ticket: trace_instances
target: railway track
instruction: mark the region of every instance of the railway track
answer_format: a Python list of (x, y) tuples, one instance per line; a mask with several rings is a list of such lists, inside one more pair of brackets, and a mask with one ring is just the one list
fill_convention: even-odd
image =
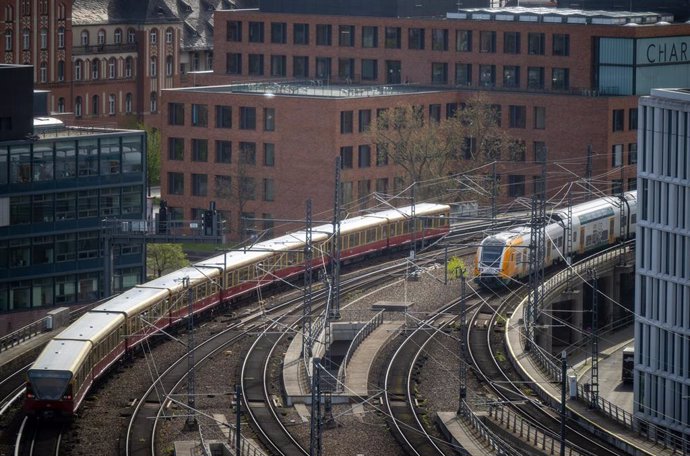
[(15, 445), (15, 449), (14, 456), (59, 456), (61, 437), (62, 437), (63, 425), (58, 423), (42, 423), (38, 418), (25, 416), (20, 428)]

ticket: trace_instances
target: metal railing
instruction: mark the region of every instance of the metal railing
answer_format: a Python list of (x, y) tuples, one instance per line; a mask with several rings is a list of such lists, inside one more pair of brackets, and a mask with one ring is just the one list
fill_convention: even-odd
[[(245, 456), (267, 456), (258, 446), (253, 443), (248, 439), (241, 435), (240, 440), (240, 455)], [(228, 446), (234, 451), (236, 448), (236, 431), (235, 427), (230, 427), (229, 430)]]
[(4, 351), (45, 332), (47, 323), (50, 317), (46, 316), (27, 325), (15, 331), (4, 336), (0, 337), (0, 352)]
[(383, 315), (385, 311), (381, 310), (362, 327), (355, 336), (349, 346), (345, 356), (340, 366), (338, 373), (338, 386), (337, 384), (338, 391), (342, 392), (343, 391), (347, 374), (347, 366), (359, 345), (377, 328), (383, 323)]
[(488, 444), (497, 454), (509, 456), (519, 456), (522, 454), (515, 449), (512, 445), (502, 439), (489, 429), (479, 416), (478, 417), (463, 399), (460, 405), (460, 415), (463, 420), (467, 421), (472, 428), (478, 433), (480, 438)]

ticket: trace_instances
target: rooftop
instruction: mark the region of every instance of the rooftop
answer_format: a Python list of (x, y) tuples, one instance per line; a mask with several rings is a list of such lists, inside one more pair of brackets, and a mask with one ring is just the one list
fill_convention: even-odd
[(317, 79), (312, 81), (282, 82), (265, 82), (247, 83), (218, 86), (209, 86), (188, 88), (168, 89), (189, 92), (252, 94), (258, 94), (268, 96), (286, 96), (328, 98), (362, 98), (378, 96), (393, 96), (407, 94), (438, 92), (450, 90), (446, 88), (414, 85), (409, 84), (399, 85), (371, 85), (325, 84)]
[(690, 88), (663, 88), (659, 89), (651, 89), (651, 96), (654, 97), (677, 101), (686, 103), (690, 103)]
[(34, 139), (49, 140), (53, 138), (62, 138), (84, 136), (90, 136), (112, 134), (122, 135), (128, 133), (141, 133), (139, 130), (132, 130), (98, 127), (83, 127), (65, 126), (63, 122), (58, 119), (49, 117), (36, 117), (34, 120), (34, 137), (27, 139)]
[(669, 23), (673, 22), (673, 15), (664, 13), (646, 12), (612, 11), (538, 7), (531, 8), (523, 7), (504, 7), (500, 8), (478, 8), (462, 9), (456, 12), (447, 12), (447, 18), (468, 20), (546, 23), (556, 23), (602, 25), (618, 25), (635, 24), (639, 25)]

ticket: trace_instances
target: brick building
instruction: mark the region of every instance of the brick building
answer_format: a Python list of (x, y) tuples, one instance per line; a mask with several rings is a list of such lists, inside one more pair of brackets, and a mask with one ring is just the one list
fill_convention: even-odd
[[(566, 183), (589, 176), (595, 189), (609, 194), (635, 188), (637, 152), (637, 99), (657, 86), (687, 86), (690, 82), (690, 61), (686, 50), (690, 39), (690, 24), (671, 24), (670, 16), (651, 13), (595, 12), (546, 8), (465, 9), (435, 18), (412, 18), (278, 13), (259, 10), (218, 11), (216, 17), (214, 74), (236, 82), (261, 81), (264, 95), (247, 95), (232, 87), (164, 92), (163, 124), (169, 119), (169, 102), (190, 113), (194, 105), (207, 105), (210, 129), (164, 127), (163, 139), (181, 138), (175, 146), (187, 151), (201, 140), (207, 140), (209, 163), (213, 162), (216, 130), (212, 114), (217, 105), (227, 106), (234, 116), (227, 140), (245, 141), (246, 132), (238, 127), (241, 107), (255, 107), (259, 124), (264, 107), (276, 111), (276, 133), (252, 132), (258, 145), (263, 140), (276, 145), (276, 165), (272, 170), (276, 195), (293, 187), (287, 181), (299, 175), (298, 195), (319, 194), (319, 209), (328, 209), (332, 196), (332, 163), (346, 136), (339, 134), (339, 112), (373, 109), (413, 102), (408, 90), (420, 106), (461, 104), (475, 93), (482, 92), (490, 103), (500, 107), (501, 125), (522, 144), (523, 153), (514, 155), (517, 163), (503, 157), (496, 167), (500, 178), (499, 197), (505, 202), (521, 196), (529, 196), (538, 184), (539, 164), (548, 159), (547, 182), (551, 194), (561, 191)], [(188, 152), (181, 161), (163, 160), (163, 194), (188, 218), (197, 218), (197, 211), (219, 195), (194, 196), (193, 179), (202, 180), (208, 166), (193, 162)], [(267, 83), (299, 79), (305, 86), (365, 88), (372, 85), (393, 88), (393, 94), (373, 99), (354, 96), (324, 97), (318, 101), (298, 94), (266, 97), (271, 91)], [(353, 185), (353, 201), (376, 189), (378, 178), (393, 178), (401, 170), (379, 167), (360, 169), (357, 165), (342, 174), (345, 185)], [(297, 197), (290, 208), (258, 199), (250, 203), (248, 213), (279, 215), (273, 207), (281, 206), (280, 217), (302, 217)], [(181, 173), (183, 185), (172, 195), (168, 172)], [(228, 201), (219, 205), (236, 214), (238, 208)], [(304, 176), (319, 176), (314, 182), (304, 186)], [(212, 174), (205, 179), (211, 189)], [(183, 124), (191, 127), (189, 114)], [(348, 144), (357, 150), (359, 143)]]

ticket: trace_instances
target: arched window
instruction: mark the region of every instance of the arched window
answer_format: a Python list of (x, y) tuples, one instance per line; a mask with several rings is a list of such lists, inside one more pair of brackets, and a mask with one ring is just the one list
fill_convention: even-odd
[(41, 28), (40, 33), (40, 47), (43, 51), (44, 50), (48, 48), (48, 32), (47, 28)]
[(156, 57), (152, 57), (150, 61), (150, 76), (152, 77), (156, 77), (157, 75), (157, 59)]
[(63, 49), (64, 49), (65, 45), (65, 31), (64, 27), (59, 27), (57, 33), (58, 48)]
[(172, 28), (168, 28), (166, 31), (166, 43), (170, 43), (169, 44), (173, 42), (173, 36), (174, 36)]
[(13, 7), (8, 5), (8, 6), (5, 7), (5, 20), (6, 22), (10, 22), (13, 21), (14, 17), (14, 11)]
[(108, 106), (108, 111), (109, 115), (115, 115), (116, 109), (116, 98), (115, 94), (111, 94), (109, 95)]
[(156, 29), (152, 29), (150, 32), (150, 44), (157, 44), (157, 31)]
[(83, 61), (78, 59), (75, 63), (74, 72), (74, 79), (78, 81), (82, 80), (83, 76)]
[(24, 50), (30, 50), (30, 33), (29, 29), (24, 28), (22, 33), (23, 49)]
[(98, 80), (100, 76), (100, 61), (97, 59), (95, 59), (91, 61), (91, 79), (96, 80)]
[(119, 45), (120, 44), (122, 43), (122, 30), (119, 28), (117, 28), (114, 32), (114, 43)]
[(131, 93), (127, 93), (125, 99), (125, 111), (127, 114), (131, 114), (132, 112), (132, 95)]
[(129, 28), (128, 31), (127, 42), (130, 44), (132, 44), (136, 43), (136, 34), (134, 29), (133, 28)]
[(81, 96), (77, 96), (75, 100), (75, 116), (77, 117), (81, 117), (82, 115), (82, 98)]
[(57, 64), (57, 77), (58, 81), (64, 81), (65, 79), (65, 62), (64, 60), (60, 60)]
[(62, 97), (60, 97), (59, 99), (58, 97), (57, 110), (60, 113), (64, 113), (65, 111), (65, 99)]
[(46, 83), (47, 81), (47, 63), (45, 62), (41, 62), (39, 72), (39, 79), (41, 83)]
[(115, 79), (116, 77), (116, 62), (115, 58), (110, 58), (108, 62), (108, 78), (111, 79)]
[(102, 29), (98, 31), (97, 38), (97, 44), (100, 46), (105, 45), (106, 41), (106, 34), (105, 30)]
[(87, 30), (83, 30), (81, 33), (81, 45), (84, 46), (88, 46), (89, 44), (89, 33)]
[(150, 99), (150, 110), (153, 114), (153, 112), (157, 112), (157, 93), (155, 92), (151, 92)]
[(64, 4), (62, 3), (58, 5), (58, 11), (57, 16), (58, 14), (58, 19), (65, 19), (65, 13), (66, 9)]
[(94, 115), (94, 116), (99, 114), (99, 97), (98, 95), (94, 95), (92, 98), (92, 110), (91, 114)]
[(127, 57), (125, 61), (125, 66), (124, 71), (126, 79), (127, 78), (131, 78), (132, 76), (132, 70), (133, 66), (131, 57)]
[(12, 51), (13, 45), (13, 34), (11, 30), (7, 30), (5, 33), (5, 51)]
[(166, 59), (166, 76), (172, 76), (173, 74), (173, 57), (171, 56), (167, 56)]

